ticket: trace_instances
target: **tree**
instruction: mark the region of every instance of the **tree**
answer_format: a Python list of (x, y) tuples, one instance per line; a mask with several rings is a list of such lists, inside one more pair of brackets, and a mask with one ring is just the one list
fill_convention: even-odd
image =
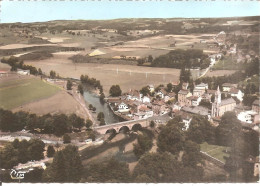
[(144, 64), (145, 60), (146, 59), (141, 58), (137, 60), (138, 65), (140, 66)]
[(30, 139), (29, 141), (29, 145), (28, 152), (30, 156), (31, 160), (39, 160), (44, 158), (44, 154), (42, 153), (46, 150), (44, 150), (45, 146), (44, 142), (39, 139)]
[(192, 120), (189, 127), (187, 131), (187, 135), (188, 139), (197, 143), (200, 144), (204, 142), (213, 143), (215, 142), (215, 129), (210, 123), (207, 119), (199, 115), (195, 115), (197, 116), (193, 116)]
[(113, 97), (121, 96), (122, 91), (121, 90), (120, 86), (118, 85), (112, 85), (109, 91), (110, 95)]
[(240, 122), (237, 118), (234, 112), (233, 112), (227, 111), (229, 112), (225, 112), (225, 113), (221, 118), (221, 119), (220, 123), (216, 129), (216, 141), (218, 145), (229, 146), (233, 143), (232, 140), (239, 137), (241, 134), (241, 129), (242, 127)]
[(129, 168), (128, 167), (127, 163), (118, 161), (113, 158), (112, 158), (107, 161), (89, 163), (89, 165), (84, 172), (86, 173), (83, 176), (86, 180), (88, 182), (110, 183), (113, 182), (124, 183), (129, 182), (130, 178)]
[(96, 111), (96, 107), (94, 107), (92, 109), (94, 113)]
[(151, 149), (153, 142), (152, 144), (152, 139), (150, 138), (149, 137), (146, 133), (141, 134), (143, 135), (138, 135), (137, 142), (137, 144), (134, 144), (134, 150), (133, 150), (136, 156), (136, 157), (140, 158), (143, 154)]
[(105, 116), (103, 112), (99, 112), (97, 116), (98, 121), (102, 121), (100, 120), (105, 118)]
[(185, 138), (184, 133), (182, 130), (182, 129), (184, 125), (178, 121), (179, 119), (180, 118), (175, 118), (177, 119), (170, 120), (167, 124), (166, 126), (162, 126), (160, 130), (160, 132), (158, 136), (157, 144), (159, 152), (163, 152), (167, 151), (172, 153), (173, 154), (178, 154), (184, 147)]
[(68, 134), (64, 134), (63, 137), (63, 143), (66, 144), (71, 142), (71, 138)]
[(148, 58), (148, 62), (152, 62), (153, 60), (153, 59), (152, 55), (149, 55)]
[(100, 122), (100, 126), (106, 125), (104, 118), (101, 118)]
[(61, 136), (70, 131), (70, 128), (68, 124), (68, 118), (65, 114), (61, 114), (57, 115), (57, 114), (53, 116), (53, 126), (54, 134), (57, 136)]
[(146, 86), (144, 87), (140, 90), (141, 95), (142, 94), (144, 95), (142, 96), (146, 96), (149, 95), (150, 91), (148, 87)]
[(202, 157), (200, 151), (200, 146), (196, 143), (193, 142), (189, 140), (187, 142), (186, 140), (184, 147), (184, 151), (182, 159), (183, 165), (184, 163), (184, 166), (196, 167), (198, 163), (201, 163), (202, 161)]
[(52, 70), (50, 72), (50, 78), (53, 79), (56, 77), (56, 72)]
[(150, 181), (154, 183), (171, 182), (176, 182), (180, 181), (179, 177), (180, 173), (179, 172), (182, 166), (180, 162), (178, 162), (172, 154), (168, 153), (164, 152), (166, 153), (148, 153), (141, 157), (141, 158), (135, 168), (134, 167), (133, 177), (136, 178), (140, 175), (146, 175), (146, 180)]
[(31, 160), (30, 156), (30, 152), (28, 151), (29, 145), (30, 145), (28, 141), (24, 139), (24, 141), (23, 139), (20, 143), (19, 141), (18, 151), (18, 155), (22, 154), (22, 156), (18, 156), (18, 161), (22, 163), (26, 163), (27, 161)]
[(167, 86), (167, 90), (166, 88), (167, 92), (171, 92), (173, 88), (173, 87), (172, 83), (168, 83)]
[(149, 126), (152, 128), (154, 128), (156, 124), (155, 123), (153, 120), (151, 121)]
[(41, 68), (38, 69), (38, 74), (41, 75), (43, 74)]
[(105, 96), (106, 95), (102, 92), (100, 95), (100, 101), (103, 102), (104, 102)]
[(24, 178), (23, 181), (29, 183), (27, 182), (32, 183), (38, 183), (42, 182), (42, 175), (44, 170), (40, 168), (33, 168), (35, 169), (31, 171), (27, 173), (26, 173)]
[(5, 169), (9, 169), (13, 168), (13, 166), (17, 165), (19, 163), (18, 159), (17, 155), (18, 157), (18, 150), (14, 148), (12, 144), (8, 143), (8, 144), (4, 146), (4, 148), (0, 150), (0, 158), (1, 162), (0, 167)]
[(68, 117), (68, 118), (70, 125), (72, 125), (73, 128), (77, 128), (79, 130), (85, 125), (84, 121), (85, 120), (79, 117), (74, 113), (72, 114)]
[(63, 151), (62, 151), (64, 159), (66, 160), (65, 166), (66, 174), (66, 182), (74, 182), (72, 183), (78, 182), (81, 178), (83, 172), (83, 168), (80, 156), (78, 151), (78, 147), (71, 145), (67, 145)]
[(72, 90), (72, 86), (73, 84), (71, 80), (68, 80), (67, 83), (66, 88), (67, 86), (67, 90)]
[(84, 92), (83, 88), (83, 85), (80, 83), (78, 86), (78, 91), (79, 91), (82, 96)]
[(47, 157), (53, 157), (55, 153), (55, 150), (53, 146), (51, 145), (49, 145), (47, 151)]
[(93, 105), (91, 104), (89, 104), (89, 110), (92, 110), (93, 109)]
[(43, 176), (43, 181), (46, 182), (54, 182), (63, 183), (67, 181), (66, 168), (66, 167), (65, 163), (67, 162), (64, 157), (62, 151), (57, 151), (54, 156), (52, 164), (44, 171)]
[(93, 122), (89, 119), (87, 119), (86, 122), (86, 128), (90, 129), (89, 128), (93, 125)]

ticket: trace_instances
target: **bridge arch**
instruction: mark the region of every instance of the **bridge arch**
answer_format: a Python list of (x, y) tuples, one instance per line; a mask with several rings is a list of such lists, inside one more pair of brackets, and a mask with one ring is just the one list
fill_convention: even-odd
[(137, 123), (133, 125), (132, 126), (131, 130), (133, 131), (137, 131), (141, 129), (142, 127), (143, 126), (139, 123)]
[(117, 131), (113, 128), (106, 130), (106, 133), (104, 134), (113, 133), (117, 133)]
[(127, 126), (122, 126), (119, 130), (118, 132), (120, 133), (122, 130), (125, 134), (125, 132), (129, 132), (130, 130), (131, 129)]

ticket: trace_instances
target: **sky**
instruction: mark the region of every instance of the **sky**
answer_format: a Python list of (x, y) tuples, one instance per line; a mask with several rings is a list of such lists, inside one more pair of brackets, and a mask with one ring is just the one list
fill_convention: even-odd
[(45, 0), (47, 1), (39, 0), (24, 0), (20, 1), (14, 0), (13, 1), (7, 0), (2, 0), (1, 2), (0, 23), (27, 22), (41, 22), (53, 20), (76, 20), (80, 19), (91, 20), (118, 19), (116, 18), (175, 18), (182, 17), (186, 18), (213, 17), (228, 17), (255, 16), (260, 14), (260, 1), (254, 0), (253, 1), (247, 0), (216, 1), (208, 0), (197, 1), (193, 0), (173, 1), (166, 0), (160, 1), (152, 0), (138, 0), (140, 1), (132, 0), (109, 0), (94, 0), (96, 1), (90, 0), (65, 1), (59, 0), (55, 1)]

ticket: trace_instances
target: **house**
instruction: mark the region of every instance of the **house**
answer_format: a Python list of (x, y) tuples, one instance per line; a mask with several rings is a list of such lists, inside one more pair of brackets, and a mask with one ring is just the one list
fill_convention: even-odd
[(0, 77), (7, 76), (8, 76), (8, 71), (4, 71), (0, 70)]
[(179, 91), (178, 94), (178, 101), (180, 106), (185, 106), (187, 103), (187, 98), (193, 95), (188, 91), (190, 90), (183, 90), (183, 89)]
[(127, 94), (126, 99), (129, 100), (136, 101), (140, 101), (141, 103), (142, 99), (142, 94), (137, 90), (133, 90), (135, 91), (130, 90)]
[(230, 89), (233, 88), (237, 88), (237, 84), (226, 83), (222, 84), (222, 86), (223, 92), (230, 92)]
[(170, 109), (166, 106), (164, 102), (160, 100), (155, 100), (152, 105), (152, 109), (155, 115), (162, 115), (170, 111)]
[(193, 91), (193, 95), (196, 96), (200, 97), (201, 96), (205, 93), (208, 88), (208, 84), (200, 83), (202, 84), (195, 85), (195, 87)]
[(202, 98), (197, 96), (190, 96), (192, 97), (188, 97), (187, 100), (187, 104), (185, 105), (194, 106), (198, 106), (201, 101)]
[(174, 116), (180, 116), (182, 120), (183, 124), (184, 122), (184, 126), (183, 130), (188, 130), (188, 129), (190, 125), (190, 123), (192, 119), (192, 114), (187, 113), (182, 111), (178, 111), (174, 113)]
[(202, 83), (194, 86), (196, 87), (193, 89), (206, 90), (208, 89), (208, 84)]
[(260, 112), (260, 110), (259, 99), (257, 99), (253, 102), (252, 106), (252, 110), (258, 113)]
[(158, 96), (162, 99), (164, 99), (164, 97), (167, 93), (162, 87), (156, 94), (156, 96)]
[(251, 110), (249, 111), (240, 112), (237, 116), (237, 117), (241, 122), (250, 123), (248, 124), (257, 123), (259, 119), (259, 116), (257, 112)]
[(200, 106), (194, 107), (195, 106), (188, 107), (186, 106), (181, 109), (181, 110), (188, 113), (193, 114), (197, 114), (208, 118), (209, 119), (210, 119), (209, 110), (205, 107)]
[(30, 75), (30, 70), (17, 69), (17, 73), (21, 75)]
[(219, 89), (219, 87), (218, 86), (217, 92), (215, 94), (215, 100), (213, 104), (212, 105), (212, 111), (211, 113), (212, 117), (221, 117), (225, 112), (229, 111), (233, 111), (236, 105), (236, 101), (232, 98), (228, 98), (228, 99), (221, 100), (221, 93)]
[(170, 100), (174, 100), (175, 99), (175, 95), (177, 95), (173, 92), (170, 92), (172, 93), (167, 93), (169, 94), (165, 95), (164, 100), (164, 102), (168, 102)]
[(118, 112), (128, 112), (130, 110), (128, 106), (128, 105), (123, 102), (121, 102), (118, 106)]
[(150, 93), (154, 92), (155, 88), (154, 90), (154, 85), (148, 85), (148, 90), (149, 88)]
[(139, 110), (139, 112), (144, 113), (146, 118), (154, 116), (153, 115), (153, 110), (148, 108), (149, 107), (141, 107)]
[(146, 96), (145, 95), (142, 99), (142, 102), (145, 103), (150, 103), (151, 101), (150, 97)]
[(238, 97), (236, 98), (240, 101), (244, 101), (243, 100), (244, 93), (240, 90), (236, 88), (232, 87), (229, 92), (229, 94), (233, 97)]

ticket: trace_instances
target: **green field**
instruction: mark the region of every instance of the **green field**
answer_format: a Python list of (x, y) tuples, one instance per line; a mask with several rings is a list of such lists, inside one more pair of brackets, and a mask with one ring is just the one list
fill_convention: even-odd
[(19, 80), (14, 80), (1, 83), (0, 84), (0, 107), (6, 109), (12, 109), (14, 108), (30, 102), (49, 97), (53, 95), (60, 90), (59, 88), (46, 83), (39, 79), (17, 79)]
[(233, 59), (229, 56), (227, 57), (224, 58), (224, 59), (217, 62), (216, 63), (212, 68), (214, 70), (241, 70), (245, 69), (245, 65), (241, 63), (238, 63)]
[(204, 143), (200, 144), (201, 150), (201, 151), (205, 152), (211, 156), (223, 162), (225, 162), (224, 156), (228, 157), (230, 155), (224, 151), (226, 150), (229, 151), (229, 147), (221, 146), (207, 144), (205, 141)]

